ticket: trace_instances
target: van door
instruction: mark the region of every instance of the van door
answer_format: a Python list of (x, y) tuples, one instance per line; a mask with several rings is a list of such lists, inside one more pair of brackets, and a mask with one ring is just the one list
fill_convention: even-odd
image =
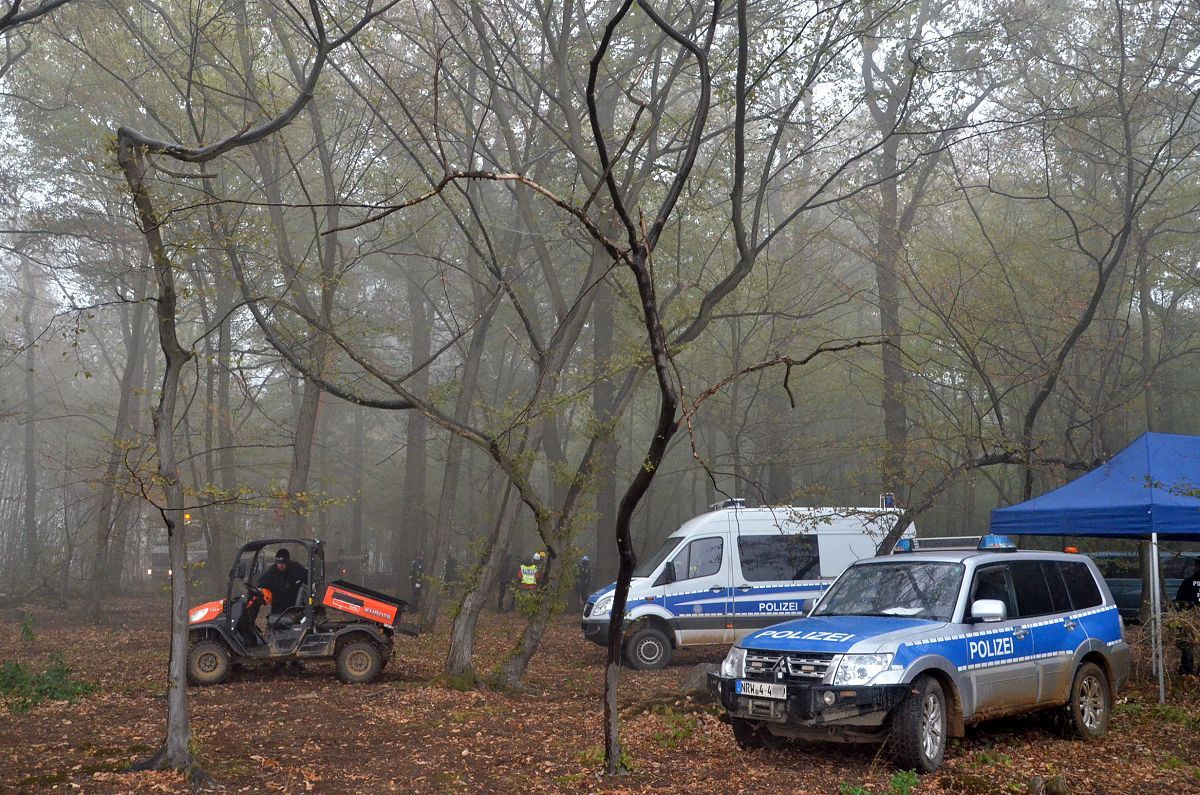
[(663, 595), (664, 606), (672, 613), (672, 620), (680, 645), (716, 644), (730, 642), (733, 630), (727, 627), (731, 610), (731, 559), (726, 536), (721, 534), (699, 536), (685, 544), (667, 564), (667, 572), (673, 573), (673, 577), (668, 576)]
[(733, 548), (736, 554), (733, 620), (735, 639), (743, 637), (756, 629), (801, 617), (805, 614), (806, 603), (820, 596), (824, 585), (820, 579), (817, 536), (806, 533), (784, 533), (777, 531), (753, 534), (735, 534)]

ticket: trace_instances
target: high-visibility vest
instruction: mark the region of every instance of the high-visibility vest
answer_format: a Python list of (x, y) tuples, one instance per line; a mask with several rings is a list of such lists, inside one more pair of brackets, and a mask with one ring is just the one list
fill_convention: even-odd
[(528, 565), (522, 564), (520, 567), (520, 585), (524, 588), (531, 588), (536, 587), (538, 568), (536, 565)]

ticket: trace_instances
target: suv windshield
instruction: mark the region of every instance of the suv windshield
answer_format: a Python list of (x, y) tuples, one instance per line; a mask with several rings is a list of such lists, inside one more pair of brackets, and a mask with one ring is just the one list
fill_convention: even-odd
[(813, 614), (827, 616), (848, 615), (899, 616), (949, 622), (954, 610), (964, 571), (962, 563), (920, 561), (853, 565), (832, 587)]
[(672, 536), (667, 538), (655, 552), (638, 565), (632, 573), (632, 577), (649, 577), (654, 571), (678, 546), (681, 540), (681, 536)]

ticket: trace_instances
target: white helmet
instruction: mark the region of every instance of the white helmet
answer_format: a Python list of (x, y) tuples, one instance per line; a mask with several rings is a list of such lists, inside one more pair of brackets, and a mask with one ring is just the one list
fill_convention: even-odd
[(541, 552), (536, 552), (533, 556), (533, 561), (538, 561), (542, 560), (543, 557)]

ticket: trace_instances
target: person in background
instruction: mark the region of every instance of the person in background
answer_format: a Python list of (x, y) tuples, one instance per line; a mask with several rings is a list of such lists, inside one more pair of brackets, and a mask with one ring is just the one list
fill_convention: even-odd
[(539, 583), (539, 571), (541, 559), (541, 553), (535, 553), (528, 561), (520, 565), (518, 571), (518, 586), (520, 590), (527, 591), (535, 591)]
[[(1180, 674), (1193, 676), (1200, 675), (1200, 663), (1197, 659), (1197, 639), (1192, 628), (1185, 626), (1181, 628), (1178, 644), (1180, 651)], [(1194, 561), (1194, 569), (1191, 576), (1183, 579), (1175, 597), (1176, 606), (1182, 610), (1192, 610), (1200, 607), (1200, 557)]]
[(592, 573), (590, 560), (587, 555), (583, 555), (579, 561), (577, 568), (576, 589), (581, 608), (585, 604), (590, 593), (590, 589)]
[(513, 609), (515, 601), (515, 588), (519, 583), (519, 571), (516, 580), (513, 579), (513, 573), (516, 568), (516, 561), (511, 552), (506, 551), (497, 576), (497, 613), (509, 612)]
[(411, 607), (412, 612), (418, 612), (420, 604), (422, 592), (425, 567), (423, 555), (423, 551), (419, 550), (410, 565), (410, 581)]

